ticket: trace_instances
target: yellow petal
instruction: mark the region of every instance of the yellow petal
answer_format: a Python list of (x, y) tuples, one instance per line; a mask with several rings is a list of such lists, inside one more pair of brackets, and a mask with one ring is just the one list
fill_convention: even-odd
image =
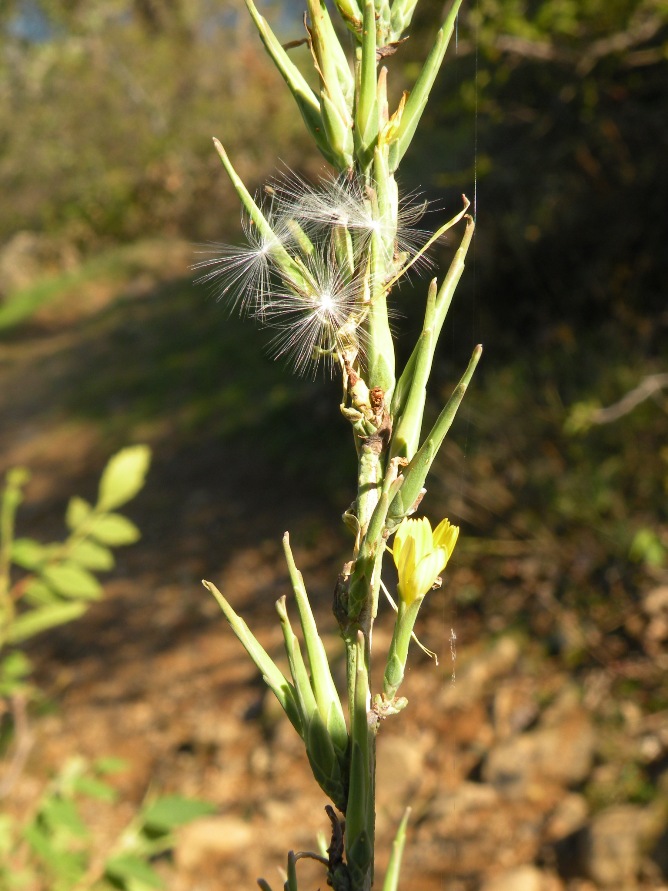
[(401, 553), (410, 534), (410, 521), (406, 518), (404, 518), (398, 527), (396, 531), (392, 550), (395, 566), (399, 567), (399, 561), (401, 557)]
[(434, 546), (444, 548), (450, 557), (453, 551), (459, 534), (459, 527), (451, 524), (448, 519), (444, 519), (436, 528), (433, 534)]
[(404, 591), (409, 584), (415, 572), (416, 558), (415, 540), (410, 537), (402, 547), (398, 559), (397, 567), (399, 579), (399, 587)]
[(421, 560), (418, 564), (413, 575), (413, 587), (416, 597), (424, 597), (433, 585), (447, 562), (448, 556), (445, 550), (441, 548), (437, 548)]
[(431, 527), (429, 521), (426, 517), (423, 517), (416, 521), (416, 564), (425, 556), (429, 554), (433, 549), (433, 539)]

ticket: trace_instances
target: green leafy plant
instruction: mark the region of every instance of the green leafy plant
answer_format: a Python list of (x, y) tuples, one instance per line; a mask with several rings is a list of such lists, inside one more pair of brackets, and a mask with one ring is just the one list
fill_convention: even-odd
[[(97, 501), (94, 505), (75, 495), (69, 500), (65, 518), (69, 533), (64, 541), (44, 544), (28, 537), (15, 538), (16, 513), (23, 499), (23, 490), (29, 479), (29, 472), (22, 468), (13, 469), (8, 474), (0, 505), (0, 647), (4, 648), (22, 643), (42, 631), (78, 618), (102, 595), (102, 587), (95, 574), (113, 569), (114, 563), (112, 548), (137, 542), (141, 534), (135, 524), (116, 510), (133, 498), (142, 487), (150, 460), (150, 451), (146, 446), (138, 445), (121, 450), (107, 464), (100, 481)], [(3, 663), (0, 683), (7, 684), (18, 674), (18, 663), (15, 655), (9, 654)]]
[(102, 841), (89, 830), (81, 806), (87, 799), (96, 803), (96, 809), (112, 807), (117, 799), (117, 792), (107, 777), (123, 769), (124, 763), (117, 759), (99, 759), (91, 764), (81, 757), (72, 757), (46, 787), (34, 812), (23, 822), (5, 815), (0, 822), (0, 889), (7, 891), (27, 886), (47, 887), (52, 891), (108, 891), (115, 889), (126, 891), (148, 891), (165, 887), (163, 879), (151, 864), (152, 860), (170, 850), (174, 843), (174, 829), (213, 810), (208, 803), (178, 796), (154, 797), (148, 795), (127, 824), (111, 839)]
[[(22, 468), (9, 471), (0, 503), (0, 694), (2, 698), (5, 762), (0, 783), (0, 797), (7, 798), (26, 764), (33, 736), (29, 727), (29, 706), (40, 694), (30, 679), (32, 664), (20, 646), (37, 634), (80, 617), (104, 593), (97, 574), (114, 568), (113, 548), (134, 543), (141, 537), (137, 526), (117, 510), (135, 497), (143, 486), (150, 462), (150, 450), (144, 444), (125, 448), (111, 458), (101, 476), (95, 504), (76, 496), (70, 499), (65, 518), (69, 532), (64, 541), (44, 544), (27, 537), (15, 538), (15, 520), (30, 475)], [(141, 891), (163, 887), (163, 882), (150, 861), (173, 847), (173, 829), (213, 810), (210, 803), (176, 796), (158, 797), (150, 793), (118, 836), (103, 844), (91, 834), (82, 811), (82, 801), (93, 798), (100, 806), (112, 807), (118, 794), (107, 778), (124, 766), (118, 759), (102, 758), (90, 763), (78, 756), (71, 757), (44, 788), (37, 806), (26, 816), (15, 815), (10, 808), (0, 819), (0, 890), (7, 891), (27, 887), (40, 887), (55, 891), (86, 891), (110, 889)]]
[[(297, 860), (307, 856), (323, 862), (335, 891), (368, 891), (374, 883), (375, 793), (375, 744), (380, 722), (404, 709), (407, 700), (399, 695), (416, 617), (429, 591), (440, 586), (440, 575), (450, 558), (459, 530), (444, 519), (433, 531), (427, 518), (411, 519), (421, 504), (427, 475), (465, 394), (482, 351), (478, 345), (461, 380), (430, 430), (422, 430), (426, 393), (439, 338), (475, 230), (468, 203), (431, 234), (416, 227), (425, 208), (401, 197), (395, 174), (415, 134), (452, 35), (461, 0), (454, 1), (410, 93), (404, 93), (395, 111), (389, 111), (387, 59), (400, 52), (417, 0), (335, 0), (344, 27), (337, 31), (324, 2), (308, 0), (305, 41), (311, 51), (316, 87), (312, 88), (251, 0), (245, 2), (266, 49), (291, 92), (317, 148), (334, 170), (314, 186), (291, 174), (275, 180), (256, 199), (249, 192), (220, 141), (213, 142), (241, 202), (247, 246), (223, 249), (199, 265), (206, 280), (233, 304), (275, 333), (271, 345), (276, 356), (290, 358), (297, 371), (314, 371), (322, 362), (342, 377), (341, 413), (351, 425), (358, 462), (357, 497), (343, 517), (354, 538), (351, 559), (343, 566), (335, 589), (334, 612), (347, 655), (347, 711), (341, 700), (287, 533), (283, 543), (302, 633), (301, 643), (292, 626), (284, 597), (276, 603), (289, 670), (287, 675), (276, 665), (223, 594), (211, 582), (205, 582), (304, 743), (313, 775), (335, 807), (327, 806), (332, 838), (326, 853), (292, 852), (288, 857), (286, 891), (297, 891)], [(437, 239), (464, 219), (467, 225), (446, 276), (432, 279), (427, 292), (423, 329), (406, 364), (398, 372), (390, 319), (397, 288)], [(381, 690), (371, 689), (372, 632), (382, 589), (397, 611), (391, 645), (380, 657), (386, 666)], [(400, 828), (383, 891), (396, 891), (406, 822)], [(397, 605), (382, 582), (384, 557), (391, 551), (398, 572)], [(344, 50), (351, 43), (352, 59)]]

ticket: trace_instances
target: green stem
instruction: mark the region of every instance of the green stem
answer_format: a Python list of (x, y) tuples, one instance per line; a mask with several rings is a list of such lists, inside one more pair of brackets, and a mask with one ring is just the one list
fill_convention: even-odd
[(356, 649), (356, 666), (351, 721), (351, 749), (349, 794), (346, 815), (346, 853), (348, 869), (351, 881), (351, 891), (369, 891), (373, 883), (375, 823), (375, 743), (377, 728), (377, 718), (370, 709), (370, 692), (366, 653), (367, 643), (362, 632), (358, 632), (354, 645)]
[(22, 487), (27, 483), (29, 476), (27, 471), (21, 468), (15, 468), (8, 473), (5, 487), (0, 504), (0, 648), (4, 645), (8, 632), (16, 613), (16, 608), (11, 593), (10, 571), (16, 512), (22, 500)]

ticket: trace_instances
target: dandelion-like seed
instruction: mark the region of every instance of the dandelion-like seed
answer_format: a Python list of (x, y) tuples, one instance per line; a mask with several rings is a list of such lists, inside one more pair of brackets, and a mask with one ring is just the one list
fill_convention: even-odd
[(333, 261), (325, 261), (317, 254), (308, 265), (315, 287), (311, 292), (303, 293), (291, 289), (274, 298), (268, 303), (263, 321), (278, 331), (270, 342), (270, 349), (276, 358), (289, 357), (298, 373), (315, 372), (321, 360), (327, 361), (332, 369), (344, 356), (351, 362), (363, 348), (364, 334), (361, 325), (365, 310), (360, 298), (359, 281), (347, 281)]
[[(337, 177), (323, 176), (318, 187), (311, 184), (290, 170), (286, 175), (271, 185), (281, 216), (294, 218), (313, 240), (318, 243), (330, 237), (333, 228), (344, 227), (354, 239), (356, 259), (366, 252), (374, 235), (379, 235), (378, 242), (386, 254), (385, 262), (394, 272), (420, 250), (428, 240), (430, 233), (416, 226), (428, 208), (427, 201), (420, 201), (418, 193), (411, 193), (399, 199), (396, 218), (386, 210), (383, 215), (378, 208), (373, 184), (368, 185), (356, 177), (344, 174)], [(430, 265), (428, 258), (422, 256), (417, 265)]]
[[(312, 185), (291, 171), (265, 188), (264, 199), (241, 217), (246, 243), (239, 246), (211, 246), (212, 257), (198, 262), (195, 268), (203, 272), (198, 280), (210, 284), (218, 299), (228, 298), (231, 309), (249, 315), (277, 331), (269, 345), (276, 357), (290, 356), (298, 373), (314, 371), (323, 359), (331, 367), (363, 358), (366, 336), (365, 320), (376, 294), (402, 277), (413, 263), (422, 261), (428, 234), (414, 226), (425, 212), (426, 203), (418, 204), (414, 195), (399, 201), (396, 212), (386, 208), (381, 215), (374, 187), (353, 176), (323, 177), (318, 186)], [(373, 251), (381, 252), (380, 268), (370, 261)], [(380, 272), (382, 281), (375, 278)]]
[(252, 314), (262, 319), (271, 290), (272, 277), (275, 270), (273, 252), (293, 239), (290, 230), (283, 219), (275, 214), (270, 207), (266, 215), (271, 228), (267, 233), (260, 232), (258, 228), (244, 211), (240, 223), (247, 243), (239, 245), (211, 245), (207, 251), (214, 255), (208, 259), (199, 261), (194, 268), (203, 272), (196, 281), (209, 284), (218, 300), (228, 299), (231, 311), (238, 311), (243, 315)]

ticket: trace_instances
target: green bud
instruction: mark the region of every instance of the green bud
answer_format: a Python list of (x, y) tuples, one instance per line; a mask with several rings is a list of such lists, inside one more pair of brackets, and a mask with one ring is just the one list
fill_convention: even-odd
[(366, 0), (364, 7), (363, 43), (361, 49), (361, 60), (358, 64), (360, 75), (359, 89), (355, 111), (355, 144), (357, 157), (362, 171), (367, 171), (373, 158), (373, 151), (378, 139), (378, 110), (377, 91), (376, 30), (375, 9), (373, 0)]
[(323, 90), (321, 94), (321, 105), (323, 125), (328, 143), (336, 166), (342, 171), (352, 169), (354, 162), (354, 144), (352, 124), (345, 109), (342, 109), (333, 102), (328, 93)]
[(391, 39), (395, 41), (400, 39), (405, 30), (409, 27), (415, 8), (417, 4), (417, 0), (394, 0), (391, 10), (390, 25), (391, 23)]

